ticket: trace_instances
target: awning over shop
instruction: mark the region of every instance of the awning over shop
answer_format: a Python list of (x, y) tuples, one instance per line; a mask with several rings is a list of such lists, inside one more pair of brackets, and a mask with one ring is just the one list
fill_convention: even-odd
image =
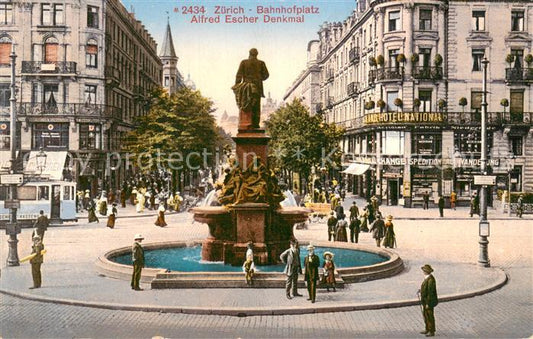
[(63, 172), (65, 166), (65, 162), (67, 157), (67, 151), (63, 151), (45, 152), (46, 156), (47, 154), (45, 167), (41, 170), (37, 165), (37, 155), (40, 151), (31, 151), (24, 169), (24, 174), (40, 174), (44, 176), (48, 176), (52, 180), (62, 180)]
[(343, 171), (342, 172), (342, 173), (356, 175), (361, 175), (365, 173), (370, 167), (371, 166), (367, 164), (355, 163), (351, 163), (348, 167), (348, 168)]

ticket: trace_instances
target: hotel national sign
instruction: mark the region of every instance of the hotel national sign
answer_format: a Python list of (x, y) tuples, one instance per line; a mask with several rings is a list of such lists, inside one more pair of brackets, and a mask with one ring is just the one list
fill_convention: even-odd
[(386, 112), (382, 113), (370, 113), (364, 115), (364, 124), (383, 124), (406, 123), (443, 123), (447, 120), (445, 113), (439, 112)]

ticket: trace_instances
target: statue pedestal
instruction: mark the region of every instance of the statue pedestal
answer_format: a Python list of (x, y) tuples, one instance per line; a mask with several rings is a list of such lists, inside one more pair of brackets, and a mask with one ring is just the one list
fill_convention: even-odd
[(244, 203), (232, 207), (235, 214), (236, 226), (236, 239), (234, 247), (234, 260), (236, 264), (244, 262), (248, 242), (253, 242), (254, 262), (260, 265), (268, 263), (268, 256), (266, 243), (266, 227), (270, 211), (268, 204), (264, 203)]
[(239, 129), (237, 136), (232, 138), (236, 144), (236, 154), (239, 165), (244, 171), (252, 162), (253, 164), (255, 158), (260, 157), (262, 162), (266, 165), (268, 154), (268, 144), (270, 137), (266, 135), (264, 129)]

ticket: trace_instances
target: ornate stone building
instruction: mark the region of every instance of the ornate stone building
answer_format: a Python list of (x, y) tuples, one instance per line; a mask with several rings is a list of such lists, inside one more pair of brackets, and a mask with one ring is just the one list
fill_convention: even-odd
[(95, 195), (98, 187), (116, 188), (125, 173), (124, 163), (118, 163), (115, 156), (108, 157), (111, 152), (120, 152), (120, 141), (124, 133), (131, 129), (135, 117), (146, 113), (145, 99), (148, 91), (161, 83), (162, 66), (156, 52), (156, 43), (141, 23), (117, 0), (95, 1), (90, 0), (78, 1), (67, 1), (53, 2), (1, 2), (0, 7), (0, 144), (3, 160), (10, 143), (9, 135), (9, 100), (10, 65), (9, 54), (13, 45), (17, 57), (16, 62), (17, 106), (18, 118), (17, 133), (19, 140), (14, 141), (20, 146), (21, 156), (42, 149), (48, 153), (48, 160), (56, 159), (55, 164), (59, 167), (48, 172), (52, 179), (77, 178), (80, 189), (91, 189)]
[(183, 77), (179, 71), (177, 65), (179, 59), (176, 54), (174, 46), (173, 41), (170, 25), (168, 22), (167, 24), (165, 35), (160, 54), (160, 58), (163, 65), (163, 87), (171, 94), (178, 90), (180, 87), (185, 86), (185, 83)]
[[(473, 175), (480, 174), (480, 134), (483, 58), (488, 58), (488, 131), (489, 171), (497, 176), (496, 186), (492, 188), (492, 195), (511, 186), (512, 192), (533, 190), (533, 88), (533, 4), (526, 1), (445, 1), (433, 0), (417, 2), (381, 0), (377, 1), (361, 0), (352, 14), (342, 22), (324, 24), (319, 31), (319, 50), (317, 64), (321, 71), (319, 100), (322, 105), (319, 111), (327, 122), (332, 122), (347, 128), (342, 148), (352, 162), (346, 161), (349, 185), (355, 193), (368, 197), (376, 193), (385, 204), (413, 206), (421, 202), (422, 194), (426, 192), (435, 199), (441, 194), (448, 198), (453, 190), (464, 204), (479, 187), (474, 184)], [(292, 94), (299, 92), (298, 85), (291, 89)]]

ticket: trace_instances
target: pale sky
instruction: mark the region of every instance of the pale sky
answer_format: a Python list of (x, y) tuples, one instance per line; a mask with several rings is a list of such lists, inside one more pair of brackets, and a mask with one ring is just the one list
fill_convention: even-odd
[[(175, 49), (179, 58), (178, 67), (186, 80), (188, 73), (203, 95), (212, 99), (217, 109), (215, 115), (220, 116), (226, 109), (229, 115), (237, 115), (238, 111), (231, 88), (235, 80), (235, 74), (241, 60), (247, 58), (249, 49), (255, 47), (259, 52), (258, 58), (265, 61), (270, 74), (269, 79), (264, 82), (265, 96), (270, 92), (273, 99), (280, 102), (286, 90), (306, 66), (307, 56), (307, 44), (310, 40), (317, 39), (317, 31), (323, 22), (341, 21), (347, 18), (355, 7), (355, 0), (341, 0), (335, 1), (321, 0), (317, 1), (301, 0), (228, 1), (198, 0), (187, 1), (177, 0), (140, 1), (122, 0), (128, 11), (133, 7), (137, 19), (141, 20), (158, 44), (158, 55), (162, 44), (168, 16), (170, 21)], [(190, 23), (194, 15), (182, 13), (182, 6), (204, 6), (206, 16), (215, 16), (214, 11), (216, 6), (242, 6), (245, 10), (244, 15), (260, 17), (258, 23), (223, 23), (225, 15), (221, 15), (221, 23)], [(305, 14), (304, 23), (263, 23), (263, 14), (257, 14), (257, 6), (290, 7), (295, 6), (317, 7), (320, 14)], [(173, 11), (177, 6), (179, 13)], [(244, 14), (233, 14), (238, 17)]]

